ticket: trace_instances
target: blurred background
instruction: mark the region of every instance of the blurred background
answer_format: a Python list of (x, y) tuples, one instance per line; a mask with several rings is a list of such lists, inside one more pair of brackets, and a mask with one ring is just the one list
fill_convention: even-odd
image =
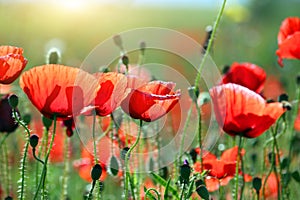
[[(46, 52), (53, 47), (59, 48), (62, 52), (62, 64), (79, 67), (91, 51), (100, 43), (118, 33), (136, 28), (149, 27), (159, 27), (172, 29), (184, 33), (202, 45), (206, 37), (205, 27), (213, 24), (222, 2), (221, 0), (137, 0), (59, 0), (55, 1), (45, 0), (0, 0), (0, 45), (11, 45), (23, 48), (25, 56), (29, 61), (25, 69), (44, 64)], [(285, 61), (285, 68), (279, 67), (275, 53), (277, 46), (277, 36), (281, 22), (288, 16), (300, 16), (300, 0), (227, 0), (225, 12), (215, 39), (211, 55), (217, 66), (222, 69), (224, 65), (230, 65), (234, 62), (252, 62), (264, 68), (269, 76), (269, 91), (274, 87), (281, 88), (280, 92), (285, 91), (294, 99), (295, 93), (295, 75), (300, 72), (300, 61), (294, 60)], [(146, 53), (146, 60), (155, 61), (156, 57)], [(70, 179), (79, 182), (80, 178), (77, 176)], [(78, 185), (75, 189), (82, 190), (83, 185)], [(168, 60), (169, 65), (173, 65), (175, 60)], [(13, 84), (18, 86), (18, 80)], [(115, 192), (111, 186), (111, 193)], [(176, 43), (181, 41), (172, 41)]]

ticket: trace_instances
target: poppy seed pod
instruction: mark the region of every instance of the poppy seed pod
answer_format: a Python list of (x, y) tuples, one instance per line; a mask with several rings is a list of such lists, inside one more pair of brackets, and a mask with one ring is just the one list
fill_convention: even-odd
[(101, 176), (102, 172), (102, 168), (99, 164), (95, 164), (97, 165), (94, 165), (93, 169), (92, 167), (91, 176), (92, 180), (94, 181), (98, 180)]
[(191, 167), (190, 167), (188, 162), (186, 160), (185, 163), (181, 166), (180, 167), (180, 176), (182, 180), (186, 183), (188, 183), (191, 172)]
[(30, 144), (32, 148), (34, 148), (38, 145), (39, 137), (36, 135), (34, 134), (30, 136)]
[(47, 55), (46, 62), (48, 64), (56, 64), (60, 63), (61, 55), (59, 50), (55, 48), (49, 50)]
[(18, 106), (18, 99), (17, 95), (13, 94), (11, 94), (8, 98), (9, 105), (14, 109)]

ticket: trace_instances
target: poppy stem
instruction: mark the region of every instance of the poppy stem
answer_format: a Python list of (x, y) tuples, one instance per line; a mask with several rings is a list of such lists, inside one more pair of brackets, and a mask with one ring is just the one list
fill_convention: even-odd
[(53, 127), (53, 131), (51, 139), (49, 149), (48, 147), (47, 152), (46, 154), (43, 168), (42, 173), (41, 175), (39, 184), (35, 194), (34, 199), (37, 199), (38, 194), (41, 187), (42, 187), (42, 197), (44, 200), (45, 194), (45, 185), (47, 170), (47, 165), (51, 149), (52, 149), (53, 144), (56, 132), (56, 116), (55, 114), (53, 120), (54, 122)]
[(198, 118), (198, 140), (200, 151), (200, 167), (202, 172), (203, 170), (203, 158), (202, 160), (203, 155), (202, 142), (202, 124), (200, 123), (202, 123), (201, 119), (202, 121), (201, 116), (201, 110), (197, 103), (198, 102), (195, 102), (197, 110)]
[(94, 188), (95, 188), (96, 181), (94, 180), (93, 180), (91, 189), (89, 193), (87, 198), (88, 200), (92, 200), (92, 196)]
[(0, 150), (2, 146), (2, 145), (10, 134), (9, 133), (5, 134), (2, 138), (2, 139), (0, 143)]
[(208, 41), (207, 48), (199, 66), (197, 75), (195, 79), (195, 84), (193, 84), (197, 87), (199, 84), (200, 79), (201, 77), (201, 73), (203, 68), (205, 64), (205, 62), (210, 52), (210, 50), (212, 47), (213, 41), (215, 37), (216, 33), (220, 23), (221, 18), (223, 14), (224, 9), (226, 4), (226, 0), (223, 0), (222, 6), (221, 7), (219, 11), (215, 22), (213, 28), (210, 39)]
[(98, 164), (97, 153), (97, 145), (96, 147), (97, 143), (96, 145), (95, 131), (96, 115), (96, 113), (94, 109), (93, 112), (93, 116), (92, 131), (93, 142), (94, 156), (94, 160), (95, 164)]
[(29, 145), (30, 131), (25, 123), (21, 120), (20, 119), (16, 110), (14, 108), (13, 111), (13, 116), (14, 118), (18, 123), (20, 125), (24, 128), (27, 134), (25, 137), (26, 137), (26, 141), (24, 149), (24, 151), (21, 162), (21, 184), (19, 200), (20, 198), (21, 200), (25, 198), (25, 173), (27, 153), (28, 151)]
[[(237, 159), (236, 164), (235, 179), (235, 188), (234, 199), (237, 200), (238, 200), (238, 196), (239, 182), (239, 164), (241, 157), (242, 136), (239, 136), (238, 151)], [(240, 197), (240, 200), (243, 198), (241, 197)]]
[(44, 162), (36, 156), (36, 149), (34, 148), (32, 148), (33, 157), (39, 162), (44, 165)]
[(63, 188), (61, 199), (67, 199), (68, 193), (68, 181), (69, 173), (70, 155), (70, 150), (69, 152), (70, 144), (70, 137), (66, 136), (65, 135), (64, 148), (64, 168), (62, 184)]
[[(141, 120), (140, 119), (139, 129), (137, 137), (135, 143), (130, 147), (125, 156), (124, 164), (125, 166), (125, 199), (128, 199), (129, 189), (128, 180), (130, 180), (130, 172), (129, 165), (128, 160), (129, 162), (129, 157), (131, 156), (130, 154), (136, 146), (138, 143), (140, 139), (142, 126), (143, 121)], [(134, 200), (135, 199), (134, 190), (132, 190), (132, 194)]]

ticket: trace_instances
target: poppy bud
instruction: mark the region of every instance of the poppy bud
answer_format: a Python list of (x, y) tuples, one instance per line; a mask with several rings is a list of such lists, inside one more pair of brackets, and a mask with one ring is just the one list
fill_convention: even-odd
[(298, 171), (294, 171), (291, 175), (295, 181), (298, 181), (296, 182), (300, 183), (300, 175)]
[(194, 102), (197, 103), (197, 101), (200, 91), (199, 93), (199, 88), (194, 86), (192, 86), (188, 88), (189, 95)]
[(194, 163), (196, 162), (197, 157), (197, 153), (195, 149), (194, 148), (190, 150), (189, 154), (191, 157)]
[(197, 187), (196, 191), (199, 196), (203, 199), (205, 200), (209, 200), (209, 193), (206, 187), (204, 186), (206, 185), (199, 185), (201, 186)]
[(121, 49), (123, 49), (122, 39), (120, 35), (115, 35), (113, 38), (115, 45), (119, 47)]
[(119, 170), (119, 163), (116, 157), (114, 156), (112, 156), (110, 160), (109, 167), (110, 173), (114, 176), (116, 176), (118, 174)]
[(195, 184), (196, 188), (197, 188), (202, 185), (205, 185), (204, 181), (201, 179), (199, 179), (195, 181)]
[(27, 125), (31, 122), (31, 115), (29, 113), (25, 114), (22, 118), (24, 123)]
[(227, 74), (230, 69), (230, 66), (228, 65), (226, 65), (223, 67), (222, 74)]
[(288, 109), (286, 110), (291, 110), (292, 109), (292, 105), (288, 102), (287, 101), (283, 101), (282, 104), (283, 108)]
[(10, 196), (7, 196), (7, 198), (6, 196), (4, 200), (12, 200), (14, 199)]
[(168, 169), (166, 166), (164, 167), (159, 170), (159, 174), (162, 178), (167, 179), (169, 175)]
[(144, 53), (146, 48), (146, 44), (143, 40), (140, 44), (140, 50), (143, 55), (144, 55)]
[(203, 53), (205, 53), (206, 49), (207, 51), (209, 41), (211, 37), (213, 31), (213, 27), (210, 25), (208, 26), (207, 26), (205, 30), (207, 34), (206, 38), (203, 45)]
[(17, 95), (13, 94), (9, 96), (8, 99), (9, 104), (14, 110), (18, 105), (18, 99)]
[(36, 135), (34, 134), (30, 136), (30, 144), (32, 148), (34, 148), (38, 145), (39, 137)]
[(48, 118), (44, 116), (42, 116), (42, 121), (44, 126), (48, 131), (50, 127), (51, 127), (52, 123), (53, 120)]
[(47, 54), (46, 63), (49, 64), (59, 64), (60, 62), (61, 55), (59, 50), (57, 48), (53, 48), (49, 50)]
[(102, 172), (102, 167), (98, 164), (96, 164), (92, 169), (91, 173), (91, 177), (93, 181), (94, 181), (98, 180), (101, 176)]
[(258, 194), (261, 188), (262, 184), (262, 179), (258, 177), (255, 177), (252, 182), (253, 187), (256, 191), (257, 195)]
[(281, 94), (278, 98), (278, 100), (279, 102), (288, 101), (288, 95), (284, 93), (285, 94)]
[(186, 161), (188, 160), (185, 160), (183, 165), (181, 166), (180, 167), (180, 174), (181, 180), (182, 180), (186, 183), (188, 183), (191, 172), (191, 167), (190, 167), (188, 162)]
[(123, 57), (122, 55), (122, 63), (126, 66), (128, 66), (129, 62), (129, 60), (128, 56), (124, 55)]
[(67, 136), (70, 137), (73, 135), (73, 129), (75, 126), (74, 120), (72, 117), (71, 119), (65, 120), (63, 121), (63, 125), (67, 128), (66, 131)]
[(154, 161), (152, 157), (150, 157), (149, 162), (149, 170), (150, 172), (154, 171)]
[[(125, 160), (126, 155), (129, 149), (129, 147), (126, 147), (122, 149), (121, 152), (121, 159), (124, 160)], [(129, 156), (130, 158), (130, 155)]]
[(299, 87), (300, 85), (300, 76), (299, 74), (296, 78), (296, 82)]

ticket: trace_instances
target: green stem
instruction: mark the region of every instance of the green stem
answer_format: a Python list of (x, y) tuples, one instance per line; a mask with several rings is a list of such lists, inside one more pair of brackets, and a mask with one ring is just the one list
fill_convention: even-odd
[(39, 184), (35, 194), (34, 199), (37, 199), (38, 194), (41, 187), (43, 188), (42, 196), (44, 197), (45, 194), (44, 193), (46, 176), (47, 172), (47, 165), (51, 149), (52, 149), (53, 144), (56, 132), (56, 115), (54, 115), (54, 120), (53, 118), (54, 123), (53, 127), (53, 131), (51, 139), (49, 149), (48, 147), (47, 152), (45, 158), (44, 165), (42, 170), (42, 174), (40, 178)]
[(210, 39), (209, 39), (207, 48), (203, 57), (200, 64), (197, 75), (196, 77), (194, 87), (195, 85), (195, 90), (198, 87), (201, 76), (201, 73), (203, 68), (205, 64), (205, 62), (210, 52), (210, 50), (212, 47), (213, 41), (215, 37), (216, 33), (220, 23), (221, 18), (223, 14), (224, 9), (226, 4), (226, 0), (223, 0), (222, 6), (221, 7), (218, 13), (216, 20), (214, 24), (212, 33)]
[(0, 143), (0, 150), (2, 145), (10, 134), (8, 133), (6, 133), (2, 138), (2, 139)]
[(24, 195), (25, 197), (25, 175), (26, 161), (28, 149), (29, 145), (30, 131), (24, 122), (20, 120), (18, 114), (14, 108), (13, 110), (13, 114), (14, 118), (18, 123), (20, 125), (24, 128), (27, 134), (26, 139), (25, 147), (24, 150), (24, 154), (22, 158), (21, 165), (21, 184), (20, 195), (19, 199), (21, 199), (21, 200), (25, 198)]
[(92, 186), (90, 191), (88, 195), (88, 199), (87, 197), (88, 200), (92, 200), (92, 197), (93, 191), (95, 187), (96, 182), (95, 179), (92, 183)]
[[(184, 126), (182, 135), (181, 140), (181, 142), (179, 154), (179, 163), (180, 161), (181, 163), (181, 160), (183, 152), (185, 137), (185, 135), (187, 131), (186, 131), (189, 124), (190, 119), (192, 112), (192, 106), (191, 106), (188, 112), (186, 120)], [(178, 165), (179, 167), (180, 163)]]
[(157, 200), (160, 200), (161, 198), (160, 193), (154, 188), (150, 188), (148, 189), (147, 189), (145, 193), (145, 197), (147, 197), (150, 192), (150, 191), (154, 191), (155, 192), (157, 196)]
[(197, 103), (198, 102), (195, 102), (197, 110), (198, 118), (198, 140), (200, 151), (200, 168), (202, 172), (203, 170), (203, 158), (202, 160), (203, 155), (202, 142), (202, 131), (201, 116), (201, 110)]
[(238, 200), (238, 196), (239, 182), (239, 162), (241, 158), (240, 155), (241, 155), (240, 151), (241, 153), (242, 140), (242, 136), (239, 136), (238, 152), (238, 154), (236, 164), (235, 179), (235, 188), (234, 199), (237, 200)]
[[(130, 179), (130, 175), (129, 162), (128, 164), (130, 154), (136, 146), (138, 143), (140, 139), (142, 126), (143, 121), (141, 120), (140, 119), (139, 129), (137, 137), (135, 142), (129, 149), (125, 156), (124, 164), (125, 166), (125, 199), (128, 199), (128, 195), (129, 191), (128, 180)], [(134, 191), (132, 191), (133, 199), (135, 199)]]
[(33, 157), (39, 162), (44, 165), (44, 162), (36, 156), (36, 149), (34, 148), (32, 149), (33, 155)]
[(185, 187), (186, 184), (185, 181), (184, 181), (181, 193), (180, 198), (180, 200), (182, 200), (184, 195)]
[(62, 184), (63, 188), (61, 199), (67, 199), (68, 193), (68, 185), (69, 169), (70, 155), (69, 151), (70, 145), (70, 137), (64, 136), (66, 137), (64, 143), (64, 165), (63, 180)]
[(93, 142), (94, 156), (94, 160), (95, 164), (98, 164), (97, 153), (97, 148), (96, 144), (95, 131), (96, 116), (95, 109), (93, 112), (93, 117), (92, 132)]

